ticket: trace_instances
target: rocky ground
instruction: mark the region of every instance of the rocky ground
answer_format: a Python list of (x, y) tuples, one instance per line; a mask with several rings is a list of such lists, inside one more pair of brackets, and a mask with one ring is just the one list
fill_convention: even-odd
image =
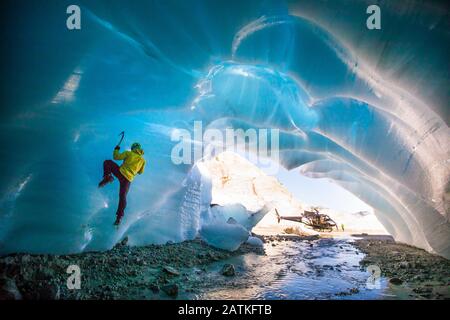
[[(199, 239), (180, 243), (137, 247), (128, 246), (126, 239), (110, 250), (105, 252), (92, 252), (69, 255), (41, 255), (15, 254), (0, 258), (0, 299), (161, 299), (182, 298), (191, 299), (212, 288), (245, 287), (253, 281), (258, 269), (251, 272), (243, 271), (238, 267), (224, 261), (249, 254), (265, 257), (266, 253), (262, 247), (254, 247), (244, 244), (235, 253), (213, 248)], [(393, 298), (402, 297), (408, 299), (450, 299), (450, 261), (417, 248), (402, 244), (387, 239), (365, 238), (343, 247), (337, 245), (336, 250), (355, 251), (354, 246), (366, 254), (361, 263), (361, 269), (371, 265), (379, 266), (383, 276), (389, 279), (390, 292), (394, 294)], [(283, 246), (286, 241), (295, 245), (299, 241), (313, 252), (322, 245), (327, 245), (327, 241), (316, 236), (302, 237), (293, 235), (259, 237), (270, 246)], [(70, 265), (79, 266), (81, 273), (81, 289), (69, 289), (67, 285), (68, 278), (72, 275), (66, 271)], [(220, 269), (212, 269), (207, 266), (219, 264)]]
[(366, 254), (361, 264), (365, 266), (372, 265), (378, 266), (381, 270), (381, 275), (387, 277), (393, 293), (404, 294), (403, 298), (416, 299), (450, 299), (450, 261), (437, 255), (431, 254), (421, 249), (401, 243), (397, 243), (392, 240), (368, 239), (362, 239), (355, 242), (356, 247)]
[[(182, 243), (136, 247), (127, 246), (126, 240), (117, 245), (111, 250), (104, 252), (93, 252), (70, 255), (41, 255), (15, 254), (0, 258), (0, 299), (161, 299), (181, 296), (187, 296), (202, 287), (200, 275), (206, 271), (205, 266), (215, 261), (223, 260), (236, 255), (240, 255), (250, 252), (263, 253), (262, 248), (243, 245), (235, 253), (214, 248), (199, 240), (187, 241)], [(67, 273), (67, 268), (71, 265), (79, 266), (81, 273), (81, 289), (68, 289), (67, 281), (71, 274)], [(221, 274), (217, 274), (218, 282), (225, 281), (234, 273), (233, 266), (224, 264)]]

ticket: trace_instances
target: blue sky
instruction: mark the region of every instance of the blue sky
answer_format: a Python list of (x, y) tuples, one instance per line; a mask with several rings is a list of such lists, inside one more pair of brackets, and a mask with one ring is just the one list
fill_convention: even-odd
[(289, 171), (280, 166), (278, 173), (275, 175), (282, 184), (301, 202), (311, 205), (315, 205), (325, 207), (339, 211), (357, 212), (358, 211), (368, 211), (372, 212), (372, 208), (359, 199), (351, 193), (336, 184), (332, 183), (327, 179), (314, 179), (301, 175), (298, 169), (296, 169)]

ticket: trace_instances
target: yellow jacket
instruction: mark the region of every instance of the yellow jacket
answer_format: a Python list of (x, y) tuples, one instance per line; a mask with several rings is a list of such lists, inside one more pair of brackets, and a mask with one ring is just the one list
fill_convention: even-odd
[(145, 151), (138, 149), (131, 151), (125, 151), (121, 154), (118, 149), (115, 149), (113, 153), (113, 160), (124, 160), (120, 167), (120, 171), (127, 180), (132, 181), (137, 174), (141, 174), (144, 172), (144, 168), (146, 164), (146, 160), (142, 157)]

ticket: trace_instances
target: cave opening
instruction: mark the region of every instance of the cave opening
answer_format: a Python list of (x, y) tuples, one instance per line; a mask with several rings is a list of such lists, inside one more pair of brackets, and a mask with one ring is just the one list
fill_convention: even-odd
[[(263, 235), (273, 235), (281, 233), (317, 234), (314, 229), (297, 222), (277, 219), (277, 214), (289, 217), (297, 217), (303, 215), (304, 211), (310, 211), (316, 209), (321, 213), (329, 216), (335, 221), (337, 226), (329, 234), (335, 236), (347, 236), (353, 234), (387, 235), (388, 233), (383, 225), (375, 216), (373, 208), (345, 189), (325, 178), (317, 179), (306, 177), (301, 174), (299, 168), (288, 170), (265, 159), (266, 167), (260, 166), (254, 157), (250, 157), (243, 152), (224, 151), (205, 162), (204, 166), (208, 168), (209, 174), (212, 180), (212, 204), (224, 206), (240, 203), (250, 212), (256, 212), (266, 206), (270, 206), (270, 211), (252, 228), (252, 232)], [(272, 169), (277, 166), (276, 172)]]

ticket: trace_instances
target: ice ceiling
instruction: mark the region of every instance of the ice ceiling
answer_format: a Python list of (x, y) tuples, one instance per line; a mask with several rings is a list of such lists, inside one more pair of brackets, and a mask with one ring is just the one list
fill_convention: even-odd
[[(265, 214), (267, 207), (252, 215), (241, 208), (210, 209), (211, 183), (197, 166), (173, 164), (170, 157), (175, 142), (170, 139), (174, 129), (193, 130), (194, 121), (202, 120), (203, 127), (280, 128), (280, 163), (292, 172), (318, 178), (327, 177), (373, 207), (377, 218), (396, 239), (450, 257), (450, 230), (447, 193), (450, 171), (449, 127), (444, 120), (449, 108), (408, 88), (408, 83), (386, 76), (367, 55), (358, 54), (357, 43), (343, 40), (335, 30), (320, 23), (320, 17), (308, 15), (291, 3), (276, 1), (89, 1), (82, 3), (82, 30), (70, 31), (65, 28), (65, 9), (70, 3), (40, 3), (11, 4), (2, 14), (9, 28), (2, 30), (4, 41), (1, 138), (0, 254), (19, 251), (59, 253), (109, 249), (126, 234), (134, 245), (191, 239), (199, 234), (212, 244), (231, 249), (248, 238), (248, 232)], [(146, 175), (137, 178), (131, 187), (124, 225), (117, 231), (112, 227), (117, 201), (118, 185), (97, 189), (103, 160), (109, 158), (121, 130), (126, 130), (126, 145), (139, 140), (145, 151), (148, 165)], [(394, 52), (390, 62), (405, 65), (404, 56)], [(419, 69), (438, 70), (434, 62), (427, 66), (417, 65)], [(427, 34), (416, 33), (416, 40), (426, 39)], [(440, 72), (436, 81), (449, 81)], [(225, 223), (232, 216), (237, 224)], [(439, 22), (432, 29), (439, 33)], [(407, 53), (412, 56), (419, 54), (411, 50)], [(445, 54), (439, 58), (446, 64)]]

